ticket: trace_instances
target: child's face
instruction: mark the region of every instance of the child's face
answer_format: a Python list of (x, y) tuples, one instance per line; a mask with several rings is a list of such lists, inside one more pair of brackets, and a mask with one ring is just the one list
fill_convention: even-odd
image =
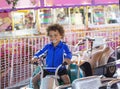
[(50, 41), (52, 41), (54, 45), (57, 45), (61, 39), (62, 37), (58, 31), (57, 30), (55, 31), (50, 31), (49, 34)]

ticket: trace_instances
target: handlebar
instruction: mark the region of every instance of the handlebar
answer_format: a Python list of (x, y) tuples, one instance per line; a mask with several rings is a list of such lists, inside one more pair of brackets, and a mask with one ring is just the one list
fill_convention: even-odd
[(37, 61), (32, 63), (30, 60), (29, 64), (38, 65), (38, 62)]
[(34, 62), (33, 65), (37, 65), (38, 67), (38, 62)]
[(58, 66), (55, 72), (55, 76), (57, 76), (59, 69), (63, 66), (67, 65), (67, 62), (63, 62), (62, 64)]
[(82, 40), (84, 41), (88, 41), (91, 42), (95, 41), (95, 38), (90, 37), (86, 37)]
[(31, 62), (30, 60), (29, 64), (38, 65), (39, 64), (38, 61), (39, 59), (43, 66), (44, 64), (44, 62), (43, 62), (46, 57), (47, 53), (44, 53), (43, 56), (42, 54), (40, 58), (39, 58), (32, 59), (36, 61), (32, 63)]
[(68, 63), (67, 62), (63, 62), (62, 65), (63, 66), (67, 65)]
[(56, 69), (55, 73), (55, 77), (58, 78), (58, 72), (61, 67), (67, 65), (67, 62), (65, 62), (61, 64), (56, 68), (54, 67), (44, 67), (43, 65), (43, 68), (40, 64), (39, 66), (41, 70), (40, 74), (41, 72), (41, 78), (43, 78), (43, 69)]

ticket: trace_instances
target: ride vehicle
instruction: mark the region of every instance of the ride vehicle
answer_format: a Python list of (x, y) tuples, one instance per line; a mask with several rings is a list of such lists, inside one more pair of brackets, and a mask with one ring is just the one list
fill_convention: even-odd
[[(64, 63), (60, 65), (56, 68), (52, 67), (46, 67), (44, 63), (45, 56), (42, 56), (39, 63), (36, 62), (33, 64), (37, 65), (37, 66), (30, 80), (29, 87), (29, 88), (33, 89), (32, 81), (32, 77), (33, 77), (37, 74), (40, 73), (41, 73), (40, 79), (41, 79), (38, 83), (40, 87), (40, 89), (44, 89), (42, 88), (47, 89), (54, 89), (59, 86), (64, 84), (62, 83), (64, 82), (62, 82), (57, 74), (59, 69), (64, 66), (67, 66), (68, 73), (71, 83), (75, 80), (75, 79), (84, 77), (84, 73), (80, 67), (74, 63), (70, 64), (71, 65), (66, 65), (66, 63)], [(55, 74), (56, 75), (48, 75), (44, 77), (43, 76), (43, 70), (45, 69), (56, 69)]]

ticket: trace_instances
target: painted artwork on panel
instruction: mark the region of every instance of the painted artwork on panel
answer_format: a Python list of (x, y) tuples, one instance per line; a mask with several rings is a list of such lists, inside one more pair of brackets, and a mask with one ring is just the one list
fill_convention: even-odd
[(8, 31), (12, 31), (12, 21), (10, 13), (6, 12), (2, 12), (1, 14), (0, 12), (0, 32)]
[[(40, 6), (40, 0), (0, 0), (0, 10), (5, 9), (19, 8), (34, 8)], [(15, 3), (15, 4), (14, 5), (14, 3)]]

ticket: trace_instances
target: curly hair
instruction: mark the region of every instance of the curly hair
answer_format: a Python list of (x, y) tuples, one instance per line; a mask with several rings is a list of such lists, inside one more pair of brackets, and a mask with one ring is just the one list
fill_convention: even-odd
[(52, 31), (58, 31), (59, 33), (62, 37), (63, 39), (64, 35), (64, 29), (62, 25), (56, 24), (51, 24), (53, 25), (49, 25), (46, 30), (47, 32), (47, 36), (49, 36), (49, 32)]

